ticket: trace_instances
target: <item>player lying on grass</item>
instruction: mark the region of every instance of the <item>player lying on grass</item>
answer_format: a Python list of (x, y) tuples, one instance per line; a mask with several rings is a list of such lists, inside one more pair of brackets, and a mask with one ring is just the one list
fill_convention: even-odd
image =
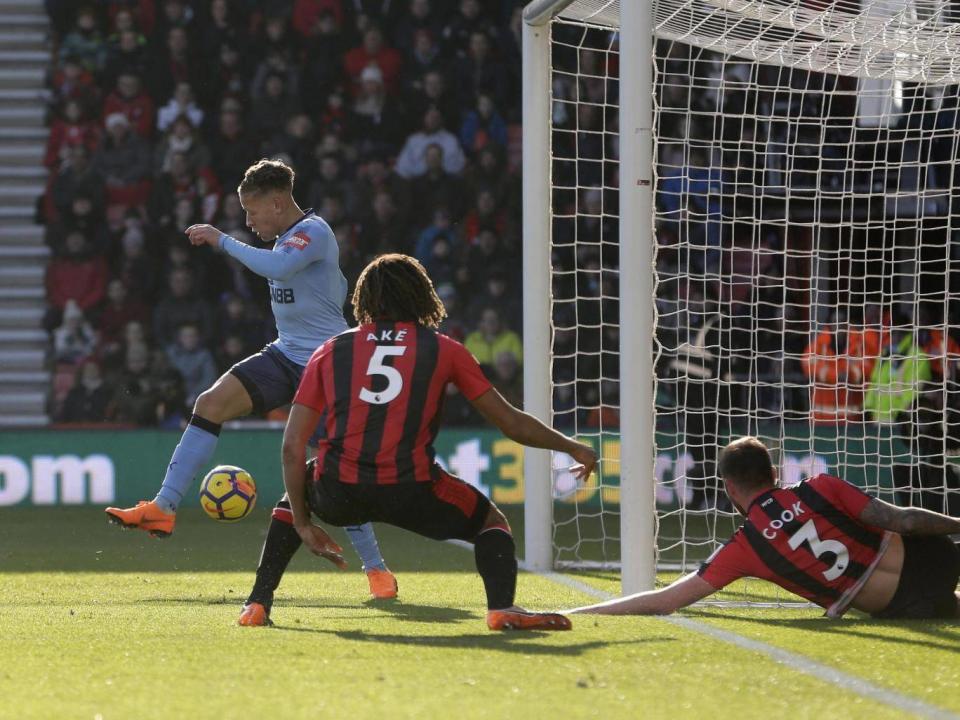
[[(347, 284), (339, 266), (339, 247), (328, 224), (310, 210), (302, 211), (293, 198), (294, 171), (281, 161), (261, 160), (248, 168), (237, 190), (250, 228), (265, 242), (276, 242), (271, 250), (251, 247), (208, 225), (192, 225), (186, 232), (193, 246), (208, 244), (232, 256), (269, 282), (272, 308), (279, 338), (233, 367), (197, 398), (192, 416), (168, 466), (159, 492), (152, 502), (143, 501), (133, 508), (106, 508), (109, 520), (124, 527), (143, 529), (155, 537), (167, 537), (173, 532), (176, 510), (197, 474), (212, 460), (223, 422), (254, 413), (261, 414), (291, 402), (304, 368), (312, 353), (325, 341), (348, 327), (342, 313)], [(386, 568), (371, 526), (347, 527), (348, 534), (362, 561), (374, 597), (396, 597), (396, 580)], [(290, 559), (301, 542), (289, 524), (275, 519), (269, 527), (261, 558), (275, 564)], [(289, 508), (283, 500), (274, 511), (274, 518), (289, 515)]]
[(791, 488), (777, 488), (777, 474), (765, 445), (758, 438), (746, 437), (730, 443), (721, 454), (718, 469), (729, 498), (746, 520), (731, 539), (702, 564), (701, 568), (664, 588), (572, 610), (577, 613), (622, 614), (667, 614), (698, 601), (744, 576), (766, 579), (825, 608), (828, 617), (839, 617), (852, 607), (878, 618), (957, 618), (960, 599), (956, 591), (960, 567), (960, 551), (947, 535), (960, 532), (960, 520), (919, 508), (900, 508), (869, 496), (843, 480), (823, 474)]
[[(291, 507), (293, 525), (309, 549), (343, 567), (340, 550), (323, 529), (311, 523), (311, 511), (323, 522), (339, 527), (375, 521), (388, 523), (436, 540), (457, 539), (473, 542), (477, 569), (482, 578), (487, 595), (487, 624), (490, 629), (569, 629), (569, 619), (555, 613), (529, 613), (514, 604), (517, 570), (514, 539), (505, 516), (480, 491), (445, 472), (435, 461), (434, 440), (437, 433), (446, 385), (451, 381), (488, 421), (510, 438), (525, 445), (568, 453), (578, 464), (572, 471), (582, 480), (590, 475), (597, 459), (592, 448), (567, 437), (512, 406), (492, 387), (472, 355), (459, 343), (434, 330), (447, 314), (421, 264), (410, 256), (391, 254), (374, 259), (362, 272), (353, 295), (353, 307), (360, 326), (330, 339), (314, 354), (306, 368), (286, 426), (282, 456), (284, 481)], [(305, 442), (324, 413), (326, 418), (313, 473), (305, 477)], [(266, 607), (252, 602), (245, 607), (240, 624), (260, 625), (269, 623)]]

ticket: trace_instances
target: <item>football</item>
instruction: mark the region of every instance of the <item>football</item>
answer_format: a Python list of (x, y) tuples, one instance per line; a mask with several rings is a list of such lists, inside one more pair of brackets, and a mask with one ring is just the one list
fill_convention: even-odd
[(218, 521), (235, 522), (247, 516), (255, 506), (256, 498), (256, 487), (252, 476), (246, 471), (239, 467), (227, 465), (219, 465), (210, 470), (203, 479), (200, 489), (200, 503), (207, 515)]

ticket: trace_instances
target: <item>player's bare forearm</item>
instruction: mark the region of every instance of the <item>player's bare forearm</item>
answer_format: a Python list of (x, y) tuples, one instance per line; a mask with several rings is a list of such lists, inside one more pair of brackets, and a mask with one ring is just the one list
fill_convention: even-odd
[(896, 532), (905, 535), (946, 535), (960, 533), (960, 519), (920, 508), (901, 508), (875, 498), (866, 505), (858, 518), (864, 523)]
[(715, 592), (714, 588), (695, 573), (690, 573), (665, 588), (638, 593), (632, 595), (574, 609), (568, 612), (584, 614), (632, 615), (660, 615), (669, 614), (680, 608), (685, 607)]
[(497, 427), (509, 438), (525, 446), (552, 450), (569, 454), (582, 467), (577, 469), (576, 474), (582, 478), (588, 477), (596, 464), (596, 453), (590, 446), (572, 439), (548, 426), (533, 416), (515, 407), (504, 399), (496, 389), (492, 388), (472, 402), (475, 408), (490, 422)]
[(307, 506), (304, 470), (306, 455), (305, 447), (310, 435), (318, 420), (320, 413), (296, 403), (292, 406), (284, 433), (282, 451), (283, 480), (296, 527), (302, 527), (310, 524), (310, 512)]

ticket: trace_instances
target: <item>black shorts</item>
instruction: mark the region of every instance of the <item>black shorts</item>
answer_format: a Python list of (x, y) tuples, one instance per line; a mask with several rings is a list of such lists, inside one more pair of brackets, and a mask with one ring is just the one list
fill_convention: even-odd
[(335, 480), (313, 479), (312, 462), (308, 466), (308, 503), (312, 511), (322, 522), (341, 527), (359, 525), (369, 522), (384, 522), (435, 540), (459, 539), (472, 542), (484, 524), (492, 503), (474, 487), (444, 472), (434, 481), (408, 482), (389, 485), (349, 484)]
[(271, 345), (267, 345), (260, 352), (250, 356), (231, 367), (229, 372), (239, 380), (246, 390), (252, 401), (254, 414), (262, 414), (291, 402), (298, 387), (304, 367), (292, 361)]
[(960, 573), (960, 548), (946, 536), (903, 536), (904, 560), (896, 593), (886, 608), (872, 616), (887, 619), (912, 619), (951, 618), (957, 616), (958, 602), (955, 594)]

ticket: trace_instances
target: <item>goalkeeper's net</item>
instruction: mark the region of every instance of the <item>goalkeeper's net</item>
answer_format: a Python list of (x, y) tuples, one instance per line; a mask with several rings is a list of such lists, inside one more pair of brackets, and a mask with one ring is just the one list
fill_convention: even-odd
[[(621, 27), (619, 3), (581, 0), (566, 5), (542, 27), (549, 39), (548, 113), (550, 212), (547, 234), (524, 242), (549, 242), (549, 354), (528, 344), (527, 363), (540, 363), (551, 380), (549, 411), (554, 424), (595, 442), (602, 459), (596, 478), (579, 486), (565, 470), (566, 458), (553, 457), (551, 557), (554, 566), (617, 567), (621, 559), (620, 454), (637, 437), (622, 428), (620, 318), (642, 317), (656, 307), (651, 369), (656, 379), (648, 429), (655, 434), (655, 455), (636, 477), (654, 477), (659, 569), (692, 570), (735, 528), (735, 517), (715, 479), (716, 455), (729, 438), (753, 433), (769, 443), (785, 484), (827, 471), (890, 500), (960, 514), (960, 476), (953, 461), (960, 447), (960, 348), (952, 337), (960, 320), (960, 200), (956, 192), (960, 93), (960, 12), (948, 3), (887, 0), (658, 0), (653, 4), (652, 87), (630, 86), (618, 50), (626, 34), (650, 30)], [(621, 229), (620, 153), (622, 93), (652, 94), (654, 267), (620, 267)], [(646, 271), (655, 273), (654, 289), (643, 307), (620, 308), (624, 287)], [(531, 21), (550, 4), (545, 0), (527, 8)]]

